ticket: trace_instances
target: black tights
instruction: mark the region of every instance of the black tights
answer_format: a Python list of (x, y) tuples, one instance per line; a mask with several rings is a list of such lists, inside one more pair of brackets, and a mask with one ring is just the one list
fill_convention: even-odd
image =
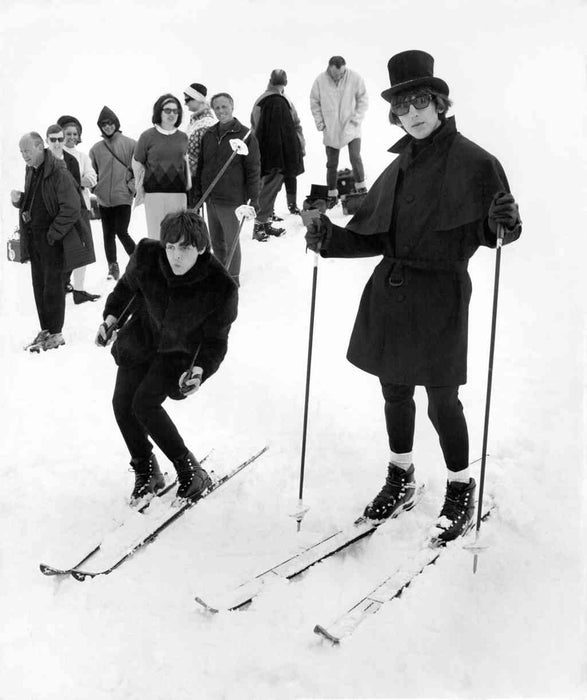
[[(467, 427), (462, 405), (458, 397), (458, 386), (426, 387), (428, 398), (428, 415), (439, 437), (441, 447), (447, 467), (451, 471), (461, 471), (469, 465), (469, 444)], [(385, 417), (390, 449), (397, 454), (412, 452), (415, 424), (415, 403), (413, 398), (415, 387), (410, 385), (401, 385), (381, 382), (385, 405)]]

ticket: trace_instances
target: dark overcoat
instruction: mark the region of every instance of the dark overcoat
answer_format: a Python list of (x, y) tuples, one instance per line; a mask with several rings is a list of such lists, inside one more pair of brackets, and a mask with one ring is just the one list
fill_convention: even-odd
[[(63, 247), (65, 272), (91, 263), (95, 261), (91, 232), (87, 211), (84, 215), (85, 208), (77, 185), (74, 178), (68, 170), (63, 160), (58, 160), (47, 149), (42, 167), (43, 171), (40, 192), (52, 222), (46, 234), (49, 244)], [(28, 233), (29, 227), (23, 220), (22, 206), (27, 200), (27, 194), (30, 187), (33, 171), (32, 167), (27, 166), (25, 176), (25, 189), (20, 201), (14, 204), (19, 210), (19, 228), (21, 232), (21, 262), (26, 262), (30, 259)]]
[[(384, 255), (364, 289), (350, 341), (347, 357), (351, 363), (387, 382), (409, 385), (452, 386), (467, 383), (468, 310), (471, 293), (471, 282), (467, 269), (468, 261), (480, 245), (495, 247), (496, 239), (487, 222), (488, 209), (494, 194), (510, 190), (504, 171), (496, 158), (457, 132), (454, 118), (449, 118), (428, 139), (417, 141), (406, 135), (390, 151), (401, 154), (375, 182), (361, 208), (344, 229), (326, 222), (330, 232), (320, 253), (325, 257), (354, 257)], [(504, 244), (520, 237), (520, 222), (505, 235)]]
[(304, 172), (301, 144), (296, 131), (289, 103), (282, 94), (270, 94), (260, 100), (258, 104), (261, 110), (259, 120), (255, 132), (259, 144), (261, 159), (261, 175), (264, 176), (275, 170), (279, 171), (285, 176), (296, 176)]
[[(137, 246), (124, 273), (107, 299), (104, 311), (104, 319), (110, 314), (118, 318), (133, 298), (132, 315), (119, 332), (111, 351), (118, 365), (127, 367), (151, 362), (157, 356), (164, 355), (178, 377), (187, 370), (198, 347), (197, 365), (203, 369), (203, 382), (218, 369), (226, 353), (229, 330), (237, 315), (238, 295), (236, 284), (215, 257), (207, 251), (199, 255), (195, 265), (184, 275), (175, 275), (169, 265), (165, 251), (160, 242), (144, 239)], [(173, 398), (182, 398), (177, 392), (169, 394)]]

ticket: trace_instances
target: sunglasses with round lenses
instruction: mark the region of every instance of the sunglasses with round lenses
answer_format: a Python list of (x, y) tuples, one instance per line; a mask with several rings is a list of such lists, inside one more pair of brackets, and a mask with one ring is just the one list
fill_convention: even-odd
[(168, 115), (171, 114), (178, 114), (179, 110), (176, 108), (172, 108), (164, 107), (162, 110), (162, 112)]
[(64, 137), (54, 137), (50, 136), (48, 137), (50, 142), (53, 143), (59, 142), (60, 143), (64, 142)]
[(403, 116), (409, 113), (410, 105), (412, 105), (418, 110), (422, 110), (429, 106), (432, 100), (432, 95), (428, 94), (424, 94), (411, 97), (392, 106), (392, 112), (397, 116)]

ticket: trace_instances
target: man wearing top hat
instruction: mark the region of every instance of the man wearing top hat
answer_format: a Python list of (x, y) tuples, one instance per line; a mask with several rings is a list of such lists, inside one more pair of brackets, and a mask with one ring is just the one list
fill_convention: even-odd
[(498, 226), (503, 226), (505, 244), (515, 241), (521, 234), (521, 221), (502, 166), (496, 158), (458, 133), (454, 118), (445, 116), (451, 104), (448, 84), (433, 74), (434, 59), (424, 51), (410, 50), (393, 56), (388, 63), (390, 86), (381, 96), (391, 104), (390, 121), (406, 133), (389, 151), (399, 155), (375, 182), (360, 209), (344, 228), (332, 224), (325, 214), (308, 225), (307, 245), (325, 257), (348, 257), (383, 256), (364, 289), (347, 354), (348, 361), (379, 378), (382, 388), (390, 454), (386, 483), (365, 510), (365, 516), (377, 520), (395, 516), (412, 505), (416, 490), (412, 454), (415, 417), (414, 386), (425, 386), (428, 396), (428, 414), (438, 434), (447, 470), (445, 501), (436, 524), (436, 539), (445, 543), (465, 533), (472, 523), (476, 483), (469, 473), (468, 431), (458, 390), (467, 380), (468, 310), (472, 285), (467, 270), (468, 261), (480, 245), (496, 247)]

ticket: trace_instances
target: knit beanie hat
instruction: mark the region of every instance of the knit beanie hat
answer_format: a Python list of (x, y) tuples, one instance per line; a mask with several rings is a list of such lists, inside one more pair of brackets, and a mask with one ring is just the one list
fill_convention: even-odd
[(63, 115), (57, 120), (57, 124), (59, 124), (64, 130), (68, 126), (73, 125), (77, 127), (79, 138), (79, 142), (81, 142), (82, 127), (79, 120), (73, 116), (69, 115)]

